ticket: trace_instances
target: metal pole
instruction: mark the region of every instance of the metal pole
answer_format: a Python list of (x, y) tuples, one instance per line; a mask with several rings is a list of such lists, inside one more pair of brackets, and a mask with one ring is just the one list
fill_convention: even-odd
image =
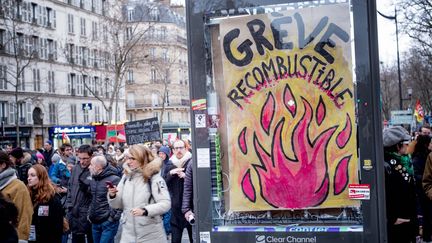
[(396, 5), (395, 8), (395, 19), (394, 17), (396, 28), (396, 33), (397, 51), (397, 59), (398, 73), (398, 77), (399, 95), (399, 107), (401, 111), (403, 108), (402, 88), (401, 78), (400, 65), (399, 45), (398, 30), (397, 14)]
[(387, 19), (393, 20), (395, 21), (396, 29), (396, 33), (397, 51), (397, 59), (398, 75), (398, 79), (399, 97), (399, 109), (402, 110), (403, 106), (402, 89), (402, 85), (400, 67), (400, 63), (399, 46), (398, 29), (397, 14), (396, 5), (395, 8), (395, 15), (393, 16), (389, 16), (385, 15), (378, 11), (377, 12), (383, 17)]

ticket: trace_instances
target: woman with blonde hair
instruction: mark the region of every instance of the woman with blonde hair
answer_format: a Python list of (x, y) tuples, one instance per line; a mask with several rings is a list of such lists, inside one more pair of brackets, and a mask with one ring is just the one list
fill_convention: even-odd
[(32, 224), (30, 228), (30, 233), (29, 242), (43, 243), (48, 242), (53, 243), (62, 242), (63, 224), (63, 211), (59, 195), (55, 191), (54, 187), (49, 179), (48, 174), (44, 166), (37, 164), (31, 167), (28, 172), (28, 188), (33, 204), (34, 210), (32, 220)]
[(123, 209), (123, 220), (121, 221), (123, 225), (121, 236), (121, 242), (167, 242), (167, 238), (163, 226), (161, 215), (167, 212), (171, 206), (170, 196), (164, 180), (159, 173), (162, 165), (162, 160), (154, 156), (149, 148), (142, 145), (131, 145), (125, 157), (124, 174), (117, 187), (112, 185), (108, 185), (108, 202), (112, 208)]

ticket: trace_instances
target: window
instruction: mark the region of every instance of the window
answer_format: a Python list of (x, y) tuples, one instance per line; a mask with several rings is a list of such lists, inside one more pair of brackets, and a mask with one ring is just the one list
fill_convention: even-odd
[(83, 75), (82, 77), (83, 87), (83, 94), (84, 96), (88, 96), (88, 77), (87, 75)]
[(153, 112), (153, 117), (155, 117), (159, 119), (159, 112)]
[(57, 49), (57, 42), (56, 42), (51, 39), (47, 39), (47, 51), (48, 55), (47, 56), (48, 60), (53, 61), (57, 59), (56, 51)]
[(155, 66), (154, 68), (152, 65), (151, 70), (151, 80), (153, 83), (156, 82), (157, 78)]
[(0, 65), (0, 90), (7, 90), (7, 66), (3, 65)]
[(126, 40), (131, 40), (133, 36), (133, 31), (132, 27), (127, 27), (126, 30)]
[(179, 82), (180, 84), (184, 84), (183, 83), (182, 79), (183, 81), (182, 76), (183, 73), (181, 69), (177, 70), (180, 72), (178, 72)]
[(135, 10), (133, 8), (129, 8), (127, 12), (127, 17), (129, 22), (133, 21), (134, 20)]
[(7, 102), (0, 102), (0, 125), (3, 121), (3, 124), (7, 124), (8, 122), (7, 120), (8, 112), (7, 110), (8, 106)]
[(24, 106), (23, 107), (25, 110), (24, 109), (25, 115), (24, 114), (25, 121), (26, 124), (31, 124), (33, 123), (32, 110), (32, 104), (29, 102), (25, 103), (23, 103)]
[(74, 73), (70, 73), (68, 76), (68, 94), (75, 95), (76, 95), (75, 85), (76, 81), (76, 75)]
[(74, 16), (72, 14), (68, 14), (68, 33), (73, 34), (74, 32)]
[(162, 52), (162, 57), (165, 62), (168, 62), (168, 51), (165, 47)]
[(8, 115), (9, 120), (9, 124), (13, 124), (15, 123), (16, 109), (16, 104), (11, 102), (10, 104), (9, 102), (9, 117)]
[(103, 28), (103, 41), (106, 42), (108, 41), (108, 29), (106, 25), (104, 25)]
[(157, 7), (153, 7), (150, 11), (150, 17), (152, 21), (159, 21), (159, 9)]
[(98, 38), (98, 25), (97, 23), (93, 21), (92, 24), (92, 40), (97, 40)]
[(152, 97), (151, 98), (152, 102), (152, 106), (158, 106), (159, 104), (159, 98), (157, 94), (156, 93), (152, 93)]
[(135, 94), (132, 92), (128, 92), (127, 95), (127, 106), (130, 108), (134, 108), (135, 106)]
[(89, 110), (85, 109), (87, 110), (83, 110), (83, 122), (85, 123), (89, 123)]
[(39, 58), (44, 59), (48, 59), (48, 44), (46, 39), (41, 38), (39, 39), (40, 53)]
[(172, 120), (172, 115), (170, 111), (168, 112), (167, 113), (167, 122), (171, 122)]
[(48, 71), (48, 92), (51, 93), (55, 93), (55, 76), (54, 71)]
[(77, 79), (77, 87), (76, 94), (78, 95), (82, 95), (83, 93), (83, 78), (82, 76), (78, 76)]
[(51, 103), (49, 105), (49, 123), (52, 124), (56, 124), (57, 122), (57, 109), (56, 105), (57, 104)]
[(150, 56), (151, 58), (155, 58), (156, 53), (156, 49), (153, 47), (151, 47), (150, 50)]
[(25, 74), (26, 68), (23, 68), (20, 76), (17, 80), (18, 81), (17, 86), (18, 90), (21, 91), (25, 91)]
[(166, 27), (161, 27), (161, 37), (160, 35), (161, 39), (161, 40), (165, 40), (167, 37), (167, 31)]
[(129, 113), (128, 116), (128, 120), (130, 121), (134, 121), (134, 114), (133, 113)]
[(81, 36), (85, 37), (86, 35), (86, 20), (85, 18), (81, 18), (80, 20), (81, 26), (81, 33), (80, 31)]
[(95, 96), (99, 96), (101, 94), (100, 90), (95, 87), (99, 87), (99, 88), (101, 87), (99, 79), (99, 77), (94, 77), (94, 85), (96, 86), (92, 87), (95, 89), (93, 89), (94, 93)]
[(41, 86), (40, 81), (40, 70), (38, 69), (33, 69), (33, 87), (35, 92), (39, 92), (41, 91), (40, 86)]
[(127, 80), (129, 84), (135, 83), (134, 82), (133, 70), (128, 70), (128, 77), (127, 75), (128, 79)]
[(41, 10), (41, 22), (42, 26), (46, 26), (44, 27), (48, 26), (48, 9), (45, 7), (44, 6)]
[(100, 107), (98, 106), (93, 107), (95, 108), (95, 122), (97, 122), (101, 121), (100, 112)]
[(76, 104), (71, 104), (71, 122), (72, 124), (76, 124), (77, 122), (77, 108)]

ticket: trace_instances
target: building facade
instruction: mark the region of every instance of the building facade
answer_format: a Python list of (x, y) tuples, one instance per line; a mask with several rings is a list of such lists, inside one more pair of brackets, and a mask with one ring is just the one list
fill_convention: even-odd
[[(127, 119), (131, 121), (157, 117), (162, 125), (164, 138), (186, 137), (190, 132), (190, 109), (187, 56), (187, 47), (185, 23), (185, 18), (170, 8), (168, 4), (139, 1), (130, 1), (125, 10), (128, 17), (129, 28), (142, 30), (144, 35), (137, 47), (137, 52), (143, 52), (143, 60), (137, 67), (130, 70), (127, 77), (126, 94)], [(147, 12), (151, 14), (141, 14)]]
[[(94, 122), (108, 122), (126, 120), (126, 115), (124, 86), (118, 89), (117, 95), (113, 95), (112, 83), (115, 76), (110, 69), (111, 57), (109, 52), (102, 43), (107, 43), (111, 41), (104, 33), (110, 27), (103, 24), (109, 13), (108, 0), (0, 0), (0, 120), (2, 124), (0, 143), (12, 143), (16, 145), (17, 130), (20, 135), (20, 146), (31, 148), (40, 148), (43, 144), (43, 140), (51, 139), (48, 134), (48, 129), (57, 126), (84, 126)], [(110, 110), (106, 106), (113, 97), (117, 98), (111, 107), (117, 107)]]

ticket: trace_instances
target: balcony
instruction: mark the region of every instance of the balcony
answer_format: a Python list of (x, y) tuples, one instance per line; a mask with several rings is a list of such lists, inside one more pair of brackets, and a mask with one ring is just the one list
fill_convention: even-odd
[[(154, 104), (146, 102), (136, 102), (134, 103), (128, 103), (127, 105), (127, 109), (162, 109), (162, 103)], [(190, 105), (190, 101), (188, 100), (181, 100), (181, 102), (175, 102), (165, 103), (165, 108), (167, 109), (171, 109), (188, 108)]]

